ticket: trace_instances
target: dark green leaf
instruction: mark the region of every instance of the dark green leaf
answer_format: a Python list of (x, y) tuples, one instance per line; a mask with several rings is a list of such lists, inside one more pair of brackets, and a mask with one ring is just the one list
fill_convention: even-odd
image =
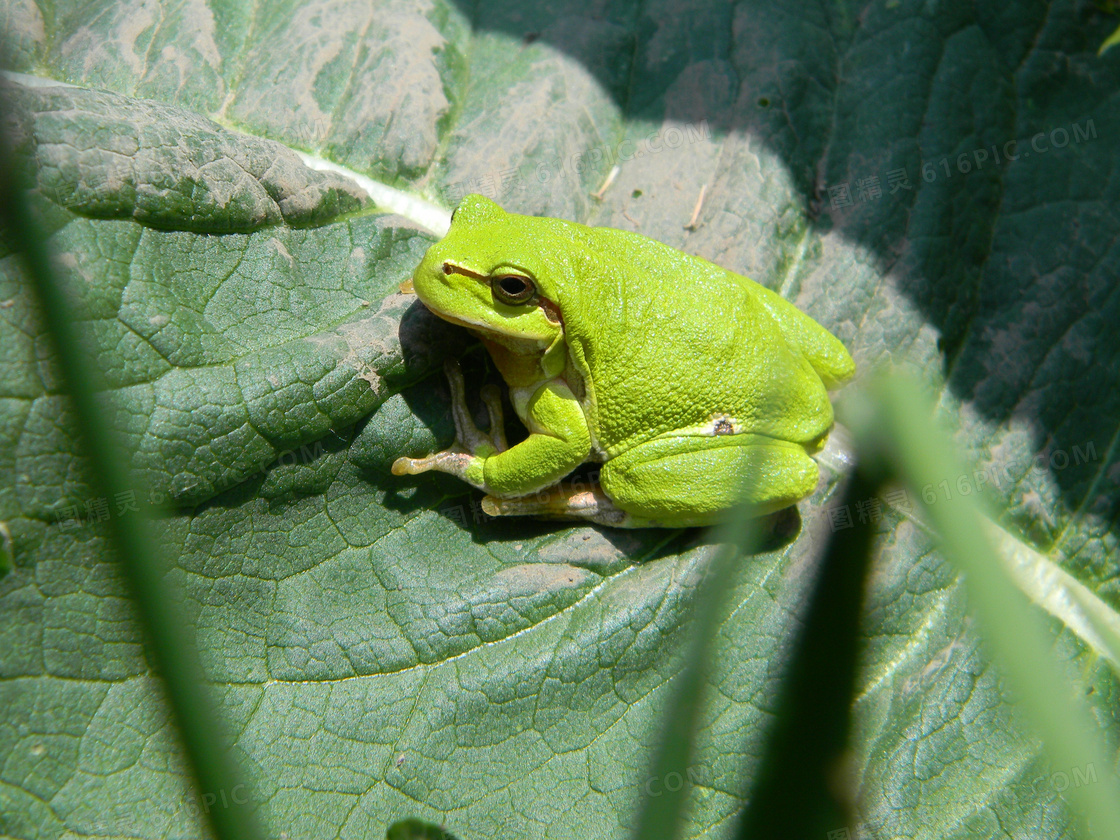
[[(450, 329), (410, 313), (403, 341), (395, 322), (407, 300), (386, 297), (408, 276), (431, 237), (399, 217), (343, 205), (352, 188), (290, 167), (274, 181), (252, 163), (268, 138), (450, 206), (466, 190), (490, 192), (509, 208), (634, 229), (748, 275), (781, 292), (843, 338), (864, 371), (887, 359), (915, 368), (936, 388), (942, 415), (977, 468), (930, 493), (988, 492), (999, 523), (1050, 569), (1053, 648), (1073, 666), (1111, 744), (1120, 737), (1116, 677), (1062, 596), (1072, 580), (1105, 618), (1117, 618), (1115, 417), (1120, 416), (1120, 300), (1112, 293), (1117, 260), (1116, 53), (1095, 54), (1115, 23), (1085, 4), (949, 0), (787, 7), (771, 3), (608, 4), (586, 9), (516, 3), (271, 4), (19, 3), (4, 8), (10, 68), (107, 92), (72, 110), (100, 173), (116, 135), (96, 120), (244, 164), (237, 196), (199, 187), (198, 227), (176, 162), (135, 183), (168, 179), (168, 206), (121, 199), (117, 185), (59, 181), (64, 171), (38, 171), (38, 206), (113, 395), (137, 470), (170, 509), (160, 530), (200, 632), (200, 653), (267, 802), (262, 813), (272, 835), (368, 837), (409, 816), (454, 826), (458, 837), (609, 837), (632, 828), (685, 641), (681, 623), (711, 549), (691, 535), (481, 520), (461, 481), (390, 476), (393, 458), (447, 444), (452, 436), (443, 381), (426, 375), (465, 347)], [(0, 795), (4, 834), (199, 835), (199, 814), (103, 540), (116, 504), (91, 493), (46, 339), (6, 244), (0, 243), (0, 518), (11, 528), (15, 570), (0, 582)], [(971, 626), (960, 581), (899, 502), (846, 510), (876, 522), (875, 556), (863, 619), (853, 738), (864, 831), (882, 837), (1065, 836), (1070, 827), (1063, 788), (1111, 768), (1052, 767), (1021, 720)], [(687, 793), (686, 837), (726, 836), (744, 808), (824, 538), (845, 524), (830, 480), (801, 505), (803, 531), (793, 544), (752, 557), (728, 598), (736, 605), (720, 632)], [(49, 115), (66, 139), (65, 114), (27, 108), (20, 120), (25, 153), (51, 154), (25, 127)], [(286, 216), (276, 195), (307, 195), (307, 210)], [(466, 354), (468, 384), (483, 381), (480, 356)], [(136, 114), (163, 114), (142, 130)]]

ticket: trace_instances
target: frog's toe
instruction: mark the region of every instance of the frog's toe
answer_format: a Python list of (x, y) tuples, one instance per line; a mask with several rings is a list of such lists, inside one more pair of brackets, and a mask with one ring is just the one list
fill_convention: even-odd
[(460, 365), (456, 360), (447, 359), (443, 365), (450, 389), (452, 414), (456, 430), (456, 437), (466, 445), (468, 449), (473, 449), (473, 445), (476, 440), (484, 437), (474, 422), (465, 399), (465, 384)]
[(480, 392), (481, 398), (486, 406), (490, 422), (490, 429), (489, 440), (499, 453), (508, 450), (508, 444), (505, 436), (503, 415), (500, 392), (496, 386), (491, 384), (483, 387)]
[(447, 359), (444, 366), (451, 392), (452, 414), (456, 430), (456, 442), (459, 447), (472, 454), (484, 457), (504, 451), (508, 448), (505, 440), (500, 398), (496, 388), (488, 385), (481, 390), (481, 396), (487, 408), (491, 423), (491, 435), (481, 431), (475, 423), (467, 404), (465, 396), (465, 384), (460, 365), (456, 360)]
[(410, 475), (415, 475), (431, 470), (435, 470), (461, 476), (465, 473), (472, 458), (469, 454), (453, 449), (449, 449), (420, 458), (400, 457), (393, 464), (391, 468), (392, 473), (397, 476)]
[(576, 487), (563, 482), (528, 496), (510, 498), (499, 498), (488, 494), (482, 501), (482, 509), (488, 516), (534, 516), (549, 519), (583, 520), (614, 527), (644, 527), (647, 523), (639, 522), (617, 507), (597, 485)]

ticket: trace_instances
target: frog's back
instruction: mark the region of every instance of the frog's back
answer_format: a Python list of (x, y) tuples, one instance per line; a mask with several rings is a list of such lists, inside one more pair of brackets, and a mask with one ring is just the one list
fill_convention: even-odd
[(593, 396), (588, 417), (600, 446), (611, 455), (671, 430), (728, 428), (811, 445), (826, 434), (834, 419), (826, 390), (851, 375), (854, 366), (844, 346), (826, 330), (787, 301), (753, 281), (638, 234), (606, 228), (586, 229), (576, 233), (588, 255), (584, 271), (575, 271), (575, 287), (565, 290), (565, 333), (574, 363), (581, 371)]

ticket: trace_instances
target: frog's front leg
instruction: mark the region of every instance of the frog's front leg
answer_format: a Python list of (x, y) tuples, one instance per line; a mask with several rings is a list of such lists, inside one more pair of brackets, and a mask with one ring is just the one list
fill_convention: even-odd
[(542, 490), (554, 484), (586, 460), (590, 450), (590, 435), (582, 409), (567, 385), (557, 380), (544, 383), (530, 398), (527, 408), (528, 437), (513, 447), (507, 447), (504, 436), (500, 401), (496, 390), (484, 388), (481, 394), (489, 412), (491, 431), (488, 436), (476, 427), (466, 403), (464, 381), (458, 363), (449, 360), (445, 367), (451, 389), (453, 416), (456, 428), (456, 440), (449, 449), (421, 458), (398, 458), (391, 469), (395, 475), (416, 474), (430, 470), (442, 471), (456, 476), (494, 497), (514, 498)]
[(504, 451), (508, 448), (505, 438), (499, 394), (493, 386), (485, 386), (480, 393), (489, 415), (490, 423), (490, 434), (483, 433), (475, 424), (465, 400), (465, 384), (460, 366), (457, 361), (447, 359), (444, 366), (451, 393), (451, 407), (456, 433), (455, 441), (448, 449), (420, 458), (400, 457), (394, 463), (391, 468), (394, 475), (418, 474), (431, 470), (442, 471), (469, 481), (468, 475), (473, 462)]

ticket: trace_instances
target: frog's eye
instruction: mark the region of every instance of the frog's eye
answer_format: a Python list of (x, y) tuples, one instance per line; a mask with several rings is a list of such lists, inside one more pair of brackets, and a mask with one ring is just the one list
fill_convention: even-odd
[(491, 278), (490, 284), (494, 298), (500, 302), (509, 305), (518, 305), (528, 302), (536, 296), (536, 287), (529, 278), (519, 275), (502, 275)]

